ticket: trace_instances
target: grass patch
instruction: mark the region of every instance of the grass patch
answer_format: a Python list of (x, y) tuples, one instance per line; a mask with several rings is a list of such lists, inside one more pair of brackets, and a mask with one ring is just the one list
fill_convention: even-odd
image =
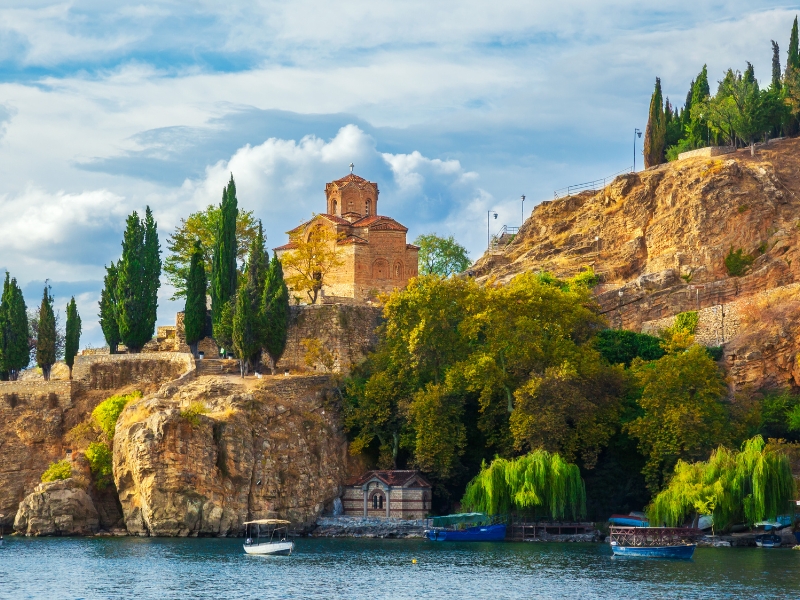
[(682, 312), (676, 315), (672, 329), (675, 331), (682, 331), (689, 334), (694, 334), (699, 320), (699, 316), (697, 311), (685, 311), (687, 312)]
[(737, 210), (741, 214), (749, 210), (750, 208), (750, 206), (746, 204), (743, 204), (739, 206)]
[(69, 479), (72, 475), (71, 461), (65, 460), (58, 461), (50, 464), (46, 471), (42, 474), (41, 479), (42, 482), (48, 482)]
[(199, 426), (200, 422), (199, 416), (210, 412), (203, 402), (192, 402), (188, 407), (180, 412), (180, 416), (189, 422), (194, 427)]
[(740, 248), (734, 251), (732, 246), (724, 261), (725, 265), (729, 275), (737, 277), (743, 275), (746, 270), (755, 260), (753, 256), (744, 253), (743, 249)]
[(90, 469), (95, 479), (95, 486), (99, 489), (104, 489), (111, 483), (113, 472), (113, 461), (111, 448), (104, 442), (91, 442), (85, 452), (85, 455), (90, 466)]

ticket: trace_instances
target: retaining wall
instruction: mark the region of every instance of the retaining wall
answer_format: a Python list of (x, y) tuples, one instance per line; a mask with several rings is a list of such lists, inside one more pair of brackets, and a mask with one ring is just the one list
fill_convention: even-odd
[(23, 406), (32, 409), (66, 409), (72, 405), (72, 394), (77, 387), (77, 383), (73, 381), (4, 381), (0, 382), (0, 414), (8, 410)]
[(76, 357), (72, 377), (87, 389), (104, 390), (115, 389), (134, 383), (145, 383), (158, 384), (173, 380), (194, 369), (194, 360), (190, 354), (177, 352), (155, 352), (151, 353), (94, 355)]

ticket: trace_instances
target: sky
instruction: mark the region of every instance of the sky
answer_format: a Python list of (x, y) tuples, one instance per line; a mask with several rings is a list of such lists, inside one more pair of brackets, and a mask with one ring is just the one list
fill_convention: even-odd
[[(771, 39), (778, 41), (784, 63), (795, 5), (753, 0), (646, 2), (626, 0), (381, 1), (264, 0), (112, 2), (93, 0), (64, 2), (0, 0), (0, 274), (7, 270), (19, 281), (29, 307), (38, 305), (47, 279), (61, 314), (73, 294), (83, 319), (82, 347), (104, 344), (95, 315), (105, 264), (118, 259), (126, 215), (150, 205), (158, 223), (162, 250), (181, 218), (220, 201), (222, 188), (232, 172), (240, 205), (262, 220), (271, 248), (286, 243), (285, 232), (325, 208), (324, 183), (348, 174), (351, 161), (356, 173), (380, 185), (379, 213), (394, 217), (409, 228), (409, 241), (426, 232), (453, 236), (477, 259), (486, 246), (488, 210), (499, 215), (488, 223), (492, 234), (504, 225), (519, 226), (524, 215), (559, 188), (606, 176), (642, 164), (640, 139), (634, 148), (634, 129), (643, 129), (656, 76), (674, 104), (682, 105), (692, 79), (707, 63), (712, 90), (727, 68), (744, 70), (749, 60), (765, 86), (771, 77)], [(162, 282), (158, 324), (172, 324), (180, 303), (169, 300), (172, 290)]]

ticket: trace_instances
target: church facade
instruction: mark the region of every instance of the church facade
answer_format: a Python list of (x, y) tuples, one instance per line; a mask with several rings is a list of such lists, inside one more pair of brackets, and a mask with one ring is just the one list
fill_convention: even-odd
[(395, 220), (378, 213), (378, 188), (377, 184), (352, 173), (326, 185), (326, 212), (318, 215), (288, 232), (289, 243), (274, 249), (279, 259), (283, 254), (296, 248), (298, 240), (307, 241), (317, 228), (324, 227), (332, 232), (337, 254), (342, 264), (325, 275), (319, 301), (338, 299), (344, 299), (362, 302), (374, 299), (380, 293), (387, 293), (406, 286), (409, 280), (418, 274), (418, 247), (407, 242), (407, 228)]

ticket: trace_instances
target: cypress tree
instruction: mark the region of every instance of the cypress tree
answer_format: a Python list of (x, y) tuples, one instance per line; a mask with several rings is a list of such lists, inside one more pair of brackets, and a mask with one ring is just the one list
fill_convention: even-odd
[(158, 297), (158, 292), (160, 285), (161, 266), (160, 247), (157, 229), (157, 224), (154, 220), (151, 209), (147, 205), (145, 214), (144, 225), (143, 262), (144, 273), (143, 290), (144, 312), (143, 333), (147, 333), (145, 343), (151, 339), (154, 333), (157, 319)]
[(79, 350), (79, 345), (81, 330), (81, 320), (77, 310), (76, 302), (73, 296), (67, 306), (66, 311), (66, 325), (64, 354), (65, 362), (69, 368), (69, 378), (72, 379), (72, 370), (74, 362), (74, 358)]
[(0, 298), (0, 380), (9, 380), (8, 353), (8, 342), (10, 334), (10, 302), (11, 298), (10, 283), (10, 273), (6, 271), (2, 295)]
[(772, 79), (771, 86), (774, 91), (781, 91), (781, 68), (779, 54), (779, 45), (772, 39), (773, 58), (772, 56)]
[(288, 325), (290, 316), (288, 288), (285, 283), (281, 264), (277, 256), (273, 256), (269, 266), (262, 299), (261, 310), (263, 329), (262, 338), (263, 346), (271, 361), (271, 371), (274, 376), (277, 363), (282, 356), (286, 346)]
[(261, 348), (259, 331), (258, 314), (254, 309), (252, 300), (255, 290), (249, 280), (243, 280), (235, 299), (235, 311), (233, 316), (232, 339), (234, 349), (240, 361), (242, 378), (247, 372), (257, 359)]
[(144, 224), (135, 211), (127, 219), (122, 245), (123, 250), (118, 265), (116, 296), (117, 304), (117, 321), (121, 340), (130, 352), (138, 352), (150, 338), (152, 332), (145, 331), (146, 321), (147, 301), (145, 297), (146, 286), (144, 281), (145, 277), (144, 256), (145, 230)]
[(644, 160), (646, 168), (663, 163), (665, 136), (666, 131), (660, 78), (656, 78), (655, 89), (651, 98), (648, 122), (645, 130), (644, 149)]
[(49, 381), (52, 366), (56, 361), (56, 329), (55, 316), (53, 310), (53, 299), (50, 294), (49, 287), (46, 282), (44, 289), (43, 296), (39, 311), (38, 334), (38, 338), (36, 344), (36, 358), (37, 364), (41, 369), (45, 381)]
[(10, 380), (16, 380), (20, 371), (27, 367), (30, 361), (30, 350), (29, 327), (27, 311), (22, 292), (17, 283), (15, 278), (11, 278), (9, 290), (8, 329), (6, 361)]
[(223, 191), (220, 214), (212, 262), (211, 294), (212, 304), (212, 321), (214, 328), (214, 338), (220, 344), (220, 334), (217, 329), (221, 321), (223, 306), (235, 296), (237, 288), (237, 279), (236, 256), (237, 252), (236, 231), (236, 222), (238, 214), (238, 205), (234, 180), (232, 174), (227, 186)]
[(99, 303), (100, 312), (99, 315), (101, 329), (111, 354), (116, 354), (120, 340), (119, 329), (117, 319), (117, 307), (116, 294), (118, 274), (117, 266), (113, 261), (106, 269), (106, 274), (104, 278), (104, 284)]
[(204, 256), (203, 250), (200, 240), (196, 238), (191, 259), (186, 286), (186, 298), (184, 314), (184, 327), (186, 342), (190, 347), (193, 355), (197, 357), (197, 343), (204, 337), (206, 322), (206, 295), (207, 287)]
[(257, 307), (262, 295), (270, 264), (269, 258), (265, 249), (265, 239), (263, 233), (263, 227), (259, 219), (257, 234), (250, 246), (247, 270), (248, 279), (252, 281), (252, 285), (256, 291), (256, 298), (255, 303)]
[(785, 79), (789, 79), (791, 75), (791, 72), (800, 69), (800, 52), (798, 46), (798, 22), (797, 17), (795, 17), (790, 37), (785, 75)]
[(754, 68), (752, 64), (747, 60), (747, 67), (743, 75), (743, 79), (745, 83), (754, 84), (758, 90), (758, 87), (754, 72)]

